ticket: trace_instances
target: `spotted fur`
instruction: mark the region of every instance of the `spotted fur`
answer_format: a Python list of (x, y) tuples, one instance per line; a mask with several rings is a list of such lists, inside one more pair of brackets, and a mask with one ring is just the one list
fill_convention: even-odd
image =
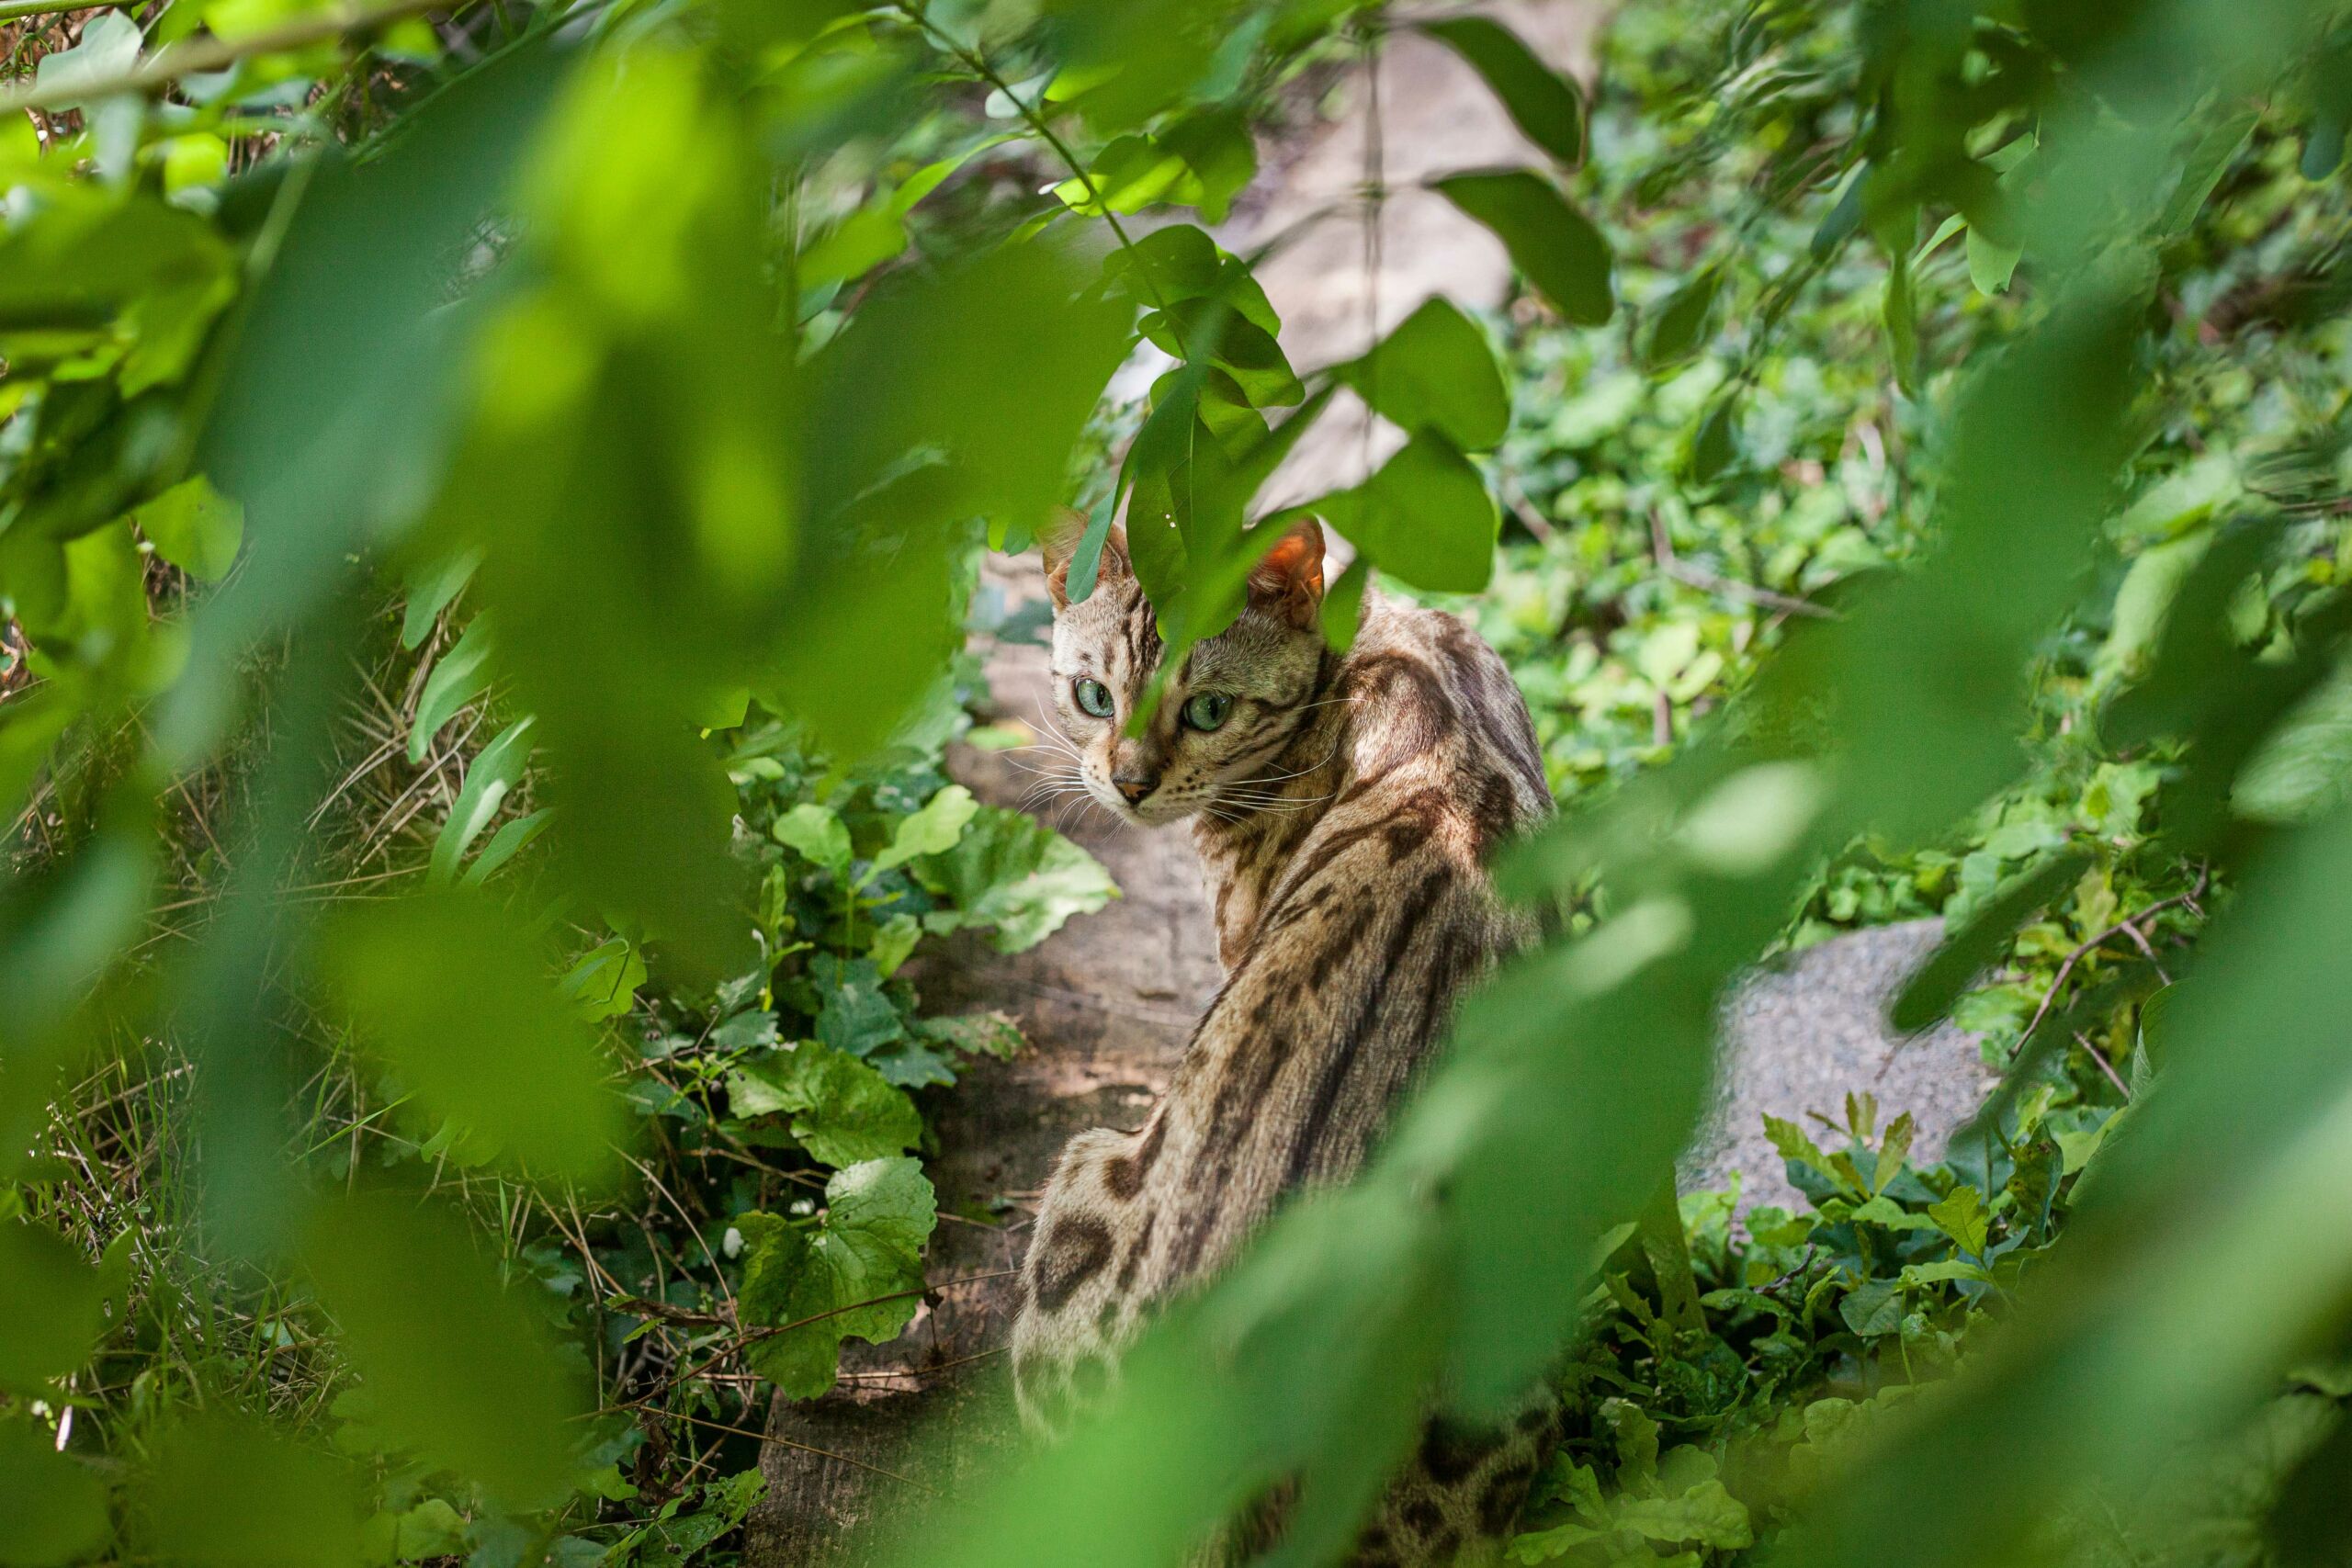
[[(1012, 1349), (1016, 1389), (1026, 1419), (1051, 1428), (1138, 1330), (1151, 1306), (1209, 1278), (1291, 1191), (1351, 1177), (1426, 1065), (1464, 988), (1531, 932), (1496, 900), (1485, 866), (1499, 844), (1550, 812), (1550, 800), (1524, 704), (1498, 657), (1452, 616), (1366, 596), (1354, 646), (1335, 656), (1318, 633), (1322, 536), (1308, 523), (1277, 544), (1251, 580), (1249, 607), (1234, 626), (1166, 671), (1155, 618), (1114, 531), (1090, 596), (1067, 603), (1065, 539), (1047, 546), (1057, 605), (1052, 674), (1079, 787), (1123, 819), (1147, 827), (1189, 818), (1204, 867), (1227, 979), (1196, 1028), (1167, 1094), (1137, 1131), (1092, 1130), (1071, 1139), (1048, 1182), (1026, 1264)], [(1426, 1568), (1508, 1530), (1553, 1432), (1546, 1407), (1522, 1421), (1476, 1432), (1437, 1422), (1389, 1490), (1354, 1553), (1359, 1567)], [(1287, 1498), (1273, 1497), (1231, 1535), (1238, 1556), (1277, 1539)], [(1187, 700), (1205, 692), (1232, 697), (1228, 718), (1213, 731), (1186, 726)], [(1076, 695), (1080, 681), (1100, 682), (1116, 704), (1108, 717), (1088, 713)], [(1154, 679), (1163, 683), (1154, 718), (1139, 736), (1125, 730)]]

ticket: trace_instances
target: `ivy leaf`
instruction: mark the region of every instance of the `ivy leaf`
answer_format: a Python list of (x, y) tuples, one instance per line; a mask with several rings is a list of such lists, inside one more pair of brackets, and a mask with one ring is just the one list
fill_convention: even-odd
[(820, 1162), (839, 1168), (904, 1153), (920, 1143), (923, 1125), (912, 1101), (867, 1064), (813, 1040), (740, 1065), (725, 1079), (734, 1114), (745, 1117), (784, 1112), (793, 1135)]
[(1962, 1184), (1926, 1211), (1929, 1219), (1965, 1253), (1982, 1257), (1988, 1234), (1988, 1218), (1980, 1191), (1973, 1186)]
[(1549, 181), (1525, 170), (1457, 175), (1436, 181), (1434, 186), (1466, 215), (1498, 234), (1519, 269), (1572, 324), (1590, 326), (1605, 324), (1613, 310), (1610, 248), (1596, 226), (1570, 205)]
[(813, 1232), (779, 1216), (755, 1212), (738, 1216), (735, 1226), (746, 1241), (744, 1281), (738, 1298), (746, 1324), (786, 1329), (752, 1346), (751, 1364), (790, 1398), (814, 1398), (834, 1384), (840, 1342), (853, 1337), (879, 1344), (898, 1335), (918, 1309), (922, 1285), (921, 1252), (936, 1223), (935, 1195), (912, 1157), (869, 1160), (837, 1172), (828, 1183), (826, 1214)]
[(845, 878), (852, 857), (851, 840), (846, 828), (831, 808), (814, 802), (802, 802), (779, 817), (771, 828), (772, 836), (818, 865)]
[(899, 820), (891, 843), (876, 857), (863, 882), (869, 882), (880, 873), (897, 867), (920, 855), (942, 853), (955, 845), (979, 807), (967, 788), (960, 784), (950, 784), (940, 790), (923, 807)]
[(1335, 374), (1380, 413), (1410, 434), (1431, 430), (1464, 451), (1486, 451), (1500, 443), (1509, 426), (1511, 401), (1499, 366), (1483, 333), (1458, 308), (1435, 296), (1417, 309), (1368, 354), (1338, 368)]
[(1475, 592), (1484, 587), (1490, 576), (1500, 514), (1477, 468), (1448, 441), (1425, 432), (1414, 437), (1361, 485), (1325, 496), (1306, 507), (1351, 541), (1381, 568), (1413, 586), (1435, 592)]
[(983, 805), (953, 848), (910, 863), (918, 879), (931, 892), (952, 899), (956, 908), (929, 923), (938, 931), (963, 927), (994, 927), (993, 945), (1001, 953), (1017, 953), (1036, 945), (1073, 915), (1099, 909), (1118, 895), (1117, 887), (1101, 863), (1078, 846), (1024, 814)]
[(1584, 149), (1584, 108), (1577, 87), (1543, 63), (1515, 32), (1485, 17), (1464, 17), (1423, 23), (1420, 29), (1449, 46), (1485, 80), (1520, 130), (1563, 165), (1573, 166), (1582, 160)]
[(141, 27), (125, 11), (109, 9), (89, 18), (75, 46), (46, 55), (39, 62), (35, 75), (36, 89), (51, 99), (52, 109), (88, 107), (84, 98), (68, 96), (122, 76), (137, 63), (141, 41)]

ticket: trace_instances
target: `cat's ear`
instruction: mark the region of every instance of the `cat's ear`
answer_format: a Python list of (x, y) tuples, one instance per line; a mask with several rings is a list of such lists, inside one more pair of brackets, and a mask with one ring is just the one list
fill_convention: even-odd
[[(1068, 607), (1067, 581), (1072, 557), (1087, 530), (1089, 520), (1085, 514), (1070, 508), (1057, 508), (1039, 535), (1048, 589), (1057, 611)], [(1109, 530), (1102, 550), (1097, 571), (1097, 583), (1127, 574), (1131, 570), (1124, 531), (1114, 524)]]
[(1318, 522), (1306, 517), (1293, 525), (1261, 558), (1250, 574), (1249, 586), (1251, 604), (1304, 629), (1316, 626), (1324, 588), (1324, 537)]

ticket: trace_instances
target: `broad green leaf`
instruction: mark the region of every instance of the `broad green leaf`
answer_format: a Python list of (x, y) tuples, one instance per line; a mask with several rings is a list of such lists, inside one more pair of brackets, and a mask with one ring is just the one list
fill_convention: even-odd
[(137, 506), (132, 517), (159, 556), (202, 581), (216, 581), (225, 576), (235, 560), (243, 532), (243, 508), (212, 490), (204, 477), (198, 475)]
[(0, 1221), (0, 1388), (26, 1396), (40, 1395), (49, 1382), (76, 1371), (88, 1357), (103, 1325), (104, 1290), (98, 1271), (74, 1246), (51, 1230), (22, 1218)]
[(1549, 181), (1526, 170), (1452, 175), (1433, 182), (1435, 187), (1471, 218), (1498, 234), (1519, 269), (1570, 322), (1589, 327), (1606, 323), (1614, 308), (1609, 245), (1590, 221), (1574, 209)]
[(1029, 1045), (1017, 1021), (1002, 1012), (992, 1011), (965, 1015), (918, 1020), (914, 1030), (923, 1039), (942, 1043), (965, 1055), (1009, 1059)]
[(169, 1564), (205, 1568), (355, 1568), (363, 1561), (358, 1479), (346, 1462), (288, 1439), (249, 1419), (219, 1411), (191, 1417), (165, 1435), (156, 1453), (153, 1475), (141, 1487), (150, 1552)]
[(1906, 1290), (1955, 1281), (1988, 1282), (1994, 1278), (1987, 1269), (1974, 1263), (1962, 1259), (1949, 1259), (1927, 1264), (1905, 1265), (1900, 1276), (1900, 1282)]
[(138, 62), (142, 36), (138, 23), (124, 10), (107, 9), (89, 17), (75, 45), (45, 54), (36, 66), (35, 85), (52, 101), (53, 108), (73, 108), (91, 107), (79, 94), (90, 87), (116, 82)]
[(1435, 296), (1416, 310), (1369, 353), (1335, 371), (1374, 408), (1410, 434), (1428, 429), (1465, 451), (1487, 451), (1499, 444), (1509, 425), (1511, 400), (1498, 365), (1483, 332), (1453, 304)]
[(403, 649), (415, 649), (424, 639), (443, 610), (458, 596), (481, 565), (481, 551), (465, 551), (448, 557), (419, 562), (409, 570), (404, 581), (407, 599), (403, 611), (401, 642)]
[(820, 953), (811, 960), (807, 985), (814, 996), (817, 1034), (825, 1043), (859, 1058), (904, 1037), (907, 1023), (897, 1004), (884, 991), (879, 969), (872, 958), (845, 958), (833, 953)]
[(920, 809), (899, 820), (891, 843), (875, 857), (865, 881), (920, 856), (942, 853), (953, 848), (979, 807), (966, 786), (951, 784), (941, 790)]
[(428, 872), (430, 880), (444, 884), (454, 880), (466, 853), (497, 815), (509, 791), (522, 777), (529, 760), (528, 734), (534, 720), (527, 715), (503, 730), (468, 762), (459, 793), (435, 843)]
[(558, 992), (586, 1020), (593, 1022), (627, 1014), (636, 1006), (636, 990), (647, 982), (648, 971), (641, 947), (623, 937), (613, 936), (579, 958), (558, 984)]
[(764, 1212), (742, 1214), (735, 1222), (746, 1243), (744, 1278), (738, 1300), (746, 1324), (785, 1330), (756, 1340), (749, 1352), (753, 1366), (790, 1398), (814, 1398), (834, 1385), (840, 1340), (854, 1337), (879, 1344), (895, 1336), (915, 1314), (924, 1284), (920, 1258), (935, 1223), (935, 1195), (912, 1157), (869, 1160), (839, 1171), (827, 1183), (824, 1218), (811, 1230)]
[(2347, 660), (2326, 682), (2306, 696), (2267, 739), (2241, 773), (2231, 792), (2231, 804), (2242, 816), (2265, 823), (2290, 824), (2312, 820), (2343, 799), (2352, 782), (2352, 660)]
[(540, 953), (516, 933), (504, 915), (481, 894), (454, 889), (355, 908), (330, 921), (321, 938), (320, 965), (352, 1027), (377, 1048), (411, 1093), (458, 1133), (459, 1148), (469, 1159), (503, 1158), (537, 1178), (595, 1181), (610, 1176), (618, 1163), (615, 1146), (626, 1129), (618, 1100), (605, 1082), (610, 1066), (593, 1032), (552, 985)]
[(776, 818), (770, 830), (774, 839), (817, 864), (846, 879), (853, 853), (848, 830), (833, 810), (816, 802), (801, 802)]
[(1618, 1528), (1632, 1530), (1649, 1540), (1670, 1543), (1691, 1542), (1720, 1551), (1740, 1551), (1756, 1543), (1747, 1508), (1730, 1495), (1719, 1480), (1708, 1479), (1674, 1496), (1652, 1498), (1621, 1497), (1610, 1506), (1611, 1521)]
[(1972, 226), (1969, 230), (1966, 242), (1966, 257), (1972, 282), (1980, 293), (1990, 296), (2007, 292), (2023, 253), (2018, 248), (2003, 245), (1988, 238), (1982, 231)]
[(51, 1435), (26, 1417), (0, 1419), (0, 1564), (6, 1568), (58, 1568), (92, 1560), (106, 1543), (109, 1529), (106, 1488), (98, 1475), (78, 1459), (58, 1451)]
[(1414, 586), (1435, 592), (1476, 592), (1490, 578), (1500, 514), (1479, 470), (1456, 448), (1441, 437), (1424, 433), (1413, 438), (1360, 486), (1323, 497), (1306, 507), (1353, 543), (1380, 569)]
[(1514, 32), (1486, 17), (1464, 16), (1420, 24), (1420, 30), (1438, 38), (1471, 65), (1493, 90), (1521, 130), (1566, 167), (1581, 162), (1584, 150), (1584, 114), (1580, 96), (1573, 84), (1544, 64)]
[(1017, 953), (1036, 945), (1074, 915), (1100, 909), (1119, 891), (1101, 863), (1080, 848), (1024, 814), (982, 805), (953, 849), (910, 863), (915, 874), (927, 888), (952, 900), (956, 908), (939, 928), (994, 927), (993, 943), (999, 952)]
[(1939, 1228), (1936, 1222), (1927, 1215), (1910, 1213), (1883, 1194), (1880, 1194), (1855, 1207), (1848, 1217), (1899, 1231), (1932, 1230)]
[(572, 1471), (571, 1450), (585, 1406), (573, 1371), (548, 1338), (536, 1314), (504, 1288), (460, 1223), (404, 1195), (362, 1192), (324, 1202), (305, 1233), (300, 1259), (335, 1325), (348, 1360), (368, 1390), (377, 1424), (390, 1441), (481, 1485), (495, 1500), (514, 1510), (546, 1506), (562, 1495)]
[(790, 1048), (743, 1060), (728, 1075), (727, 1085), (734, 1114), (746, 1117), (781, 1112), (787, 1115), (792, 1134), (819, 1162), (838, 1168), (906, 1153), (921, 1141), (923, 1122), (910, 1098), (862, 1061), (815, 1041), (803, 1041)]

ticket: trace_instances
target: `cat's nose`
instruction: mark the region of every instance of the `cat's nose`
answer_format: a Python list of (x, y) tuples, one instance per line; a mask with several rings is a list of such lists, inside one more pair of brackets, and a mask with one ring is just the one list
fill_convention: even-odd
[(1114, 786), (1131, 806), (1139, 804), (1153, 791), (1157, 781), (1143, 777), (1114, 775), (1112, 780)]

